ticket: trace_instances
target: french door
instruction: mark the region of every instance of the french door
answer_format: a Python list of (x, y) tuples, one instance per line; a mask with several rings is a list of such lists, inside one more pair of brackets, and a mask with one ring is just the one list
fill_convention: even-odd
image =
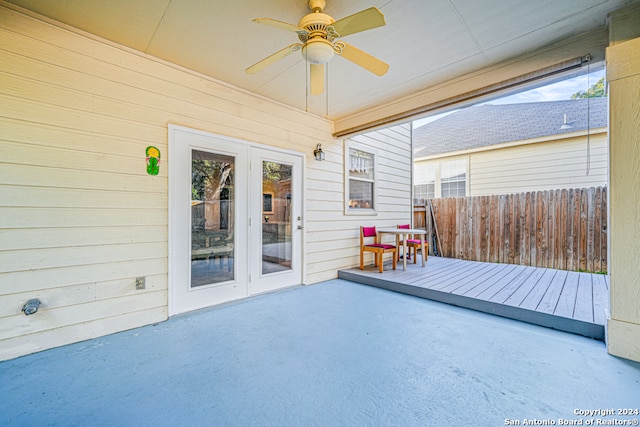
[(257, 148), (251, 148), (251, 201), (260, 203), (251, 203), (250, 252), (251, 266), (250, 281), (252, 294), (265, 292), (300, 283), (302, 234), (301, 173), (302, 158), (294, 155)]
[(251, 144), (238, 140), (171, 125), (169, 131), (169, 205), (169, 314), (172, 315), (302, 283), (302, 156)]

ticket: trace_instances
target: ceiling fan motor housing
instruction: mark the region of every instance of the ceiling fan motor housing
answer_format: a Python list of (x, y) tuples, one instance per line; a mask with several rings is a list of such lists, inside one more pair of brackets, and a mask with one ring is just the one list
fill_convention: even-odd
[[(316, 64), (324, 64), (330, 61), (333, 57), (335, 52), (333, 45), (328, 37), (328, 27), (336, 21), (331, 16), (318, 11), (303, 16), (299, 21), (298, 26), (306, 30), (308, 34), (299, 34), (299, 38), (304, 44), (302, 51), (302, 55), (309, 63)], [(309, 6), (313, 9), (312, 1)]]
[(298, 26), (304, 29), (308, 32), (307, 38), (310, 39), (317, 37), (327, 38), (328, 27), (336, 21), (329, 15), (320, 12), (316, 12), (305, 15), (301, 18), (298, 24)]

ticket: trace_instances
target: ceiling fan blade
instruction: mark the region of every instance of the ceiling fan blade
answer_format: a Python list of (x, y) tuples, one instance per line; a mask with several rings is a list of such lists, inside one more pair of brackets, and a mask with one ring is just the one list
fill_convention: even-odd
[(325, 70), (325, 64), (310, 64), (310, 91), (311, 95), (319, 95), (324, 92)]
[(388, 64), (353, 46), (343, 42), (338, 42), (342, 47), (342, 51), (338, 53), (348, 60), (358, 65), (379, 76), (386, 74), (389, 68)]
[(298, 43), (295, 43), (280, 50), (249, 67), (245, 70), (247, 74), (254, 74), (260, 71), (281, 59), (291, 54), (292, 53), (301, 49), (302, 45)]
[(338, 20), (331, 25), (339, 35), (341, 37), (371, 29), (385, 25), (384, 15), (375, 7), (372, 7)]
[(296, 25), (287, 23), (282, 21), (275, 20), (270, 18), (255, 18), (253, 22), (270, 26), (294, 32), (301, 34), (309, 34), (306, 30)]

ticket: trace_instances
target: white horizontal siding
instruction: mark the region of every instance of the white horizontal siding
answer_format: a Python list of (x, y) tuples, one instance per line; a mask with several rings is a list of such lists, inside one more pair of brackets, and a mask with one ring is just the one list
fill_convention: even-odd
[[(86, 265), (71, 265), (63, 267), (43, 269), (34, 268), (30, 270), (14, 271), (0, 274), (0, 286), (4, 292), (0, 297), (4, 302), (4, 298), (14, 293), (31, 292), (36, 293), (43, 290), (94, 283), (110, 282), (114, 280), (128, 280), (129, 286), (133, 288), (135, 284), (134, 278), (138, 276), (167, 275), (167, 261), (163, 258), (152, 259), (130, 260), (114, 263), (97, 263)], [(166, 289), (166, 276), (165, 278), (164, 289)], [(1, 325), (3, 319), (0, 319)]]
[(74, 323), (60, 328), (43, 330), (23, 335), (18, 335), (0, 342), (3, 357), (9, 358), (40, 351), (44, 349), (68, 344), (142, 326), (149, 324), (149, 319), (162, 319), (167, 317), (167, 309), (165, 305), (148, 309), (138, 309), (119, 315), (115, 315), (111, 312), (109, 317), (100, 318), (90, 322)]
[[(159, 321), (167, 318), (168, 174), (167, 126), (175, 124), (307, 154), (305, 169), (305, 283), (312, 283), (336, 277), (337, 269), (358, 264), (357, 226), (366, 223), (389, 225), (410, 219), (410, 129), (408, 124), (356, 137), (379, 153), (379, 214), (375, 217), (344, 216), (344, 141), (333, 139), (331, 122), (290, 108), (106, 41), (102, 42), (0, 6), (0, 147), (0, 360)], [(158, 147), (162, 154), (159, 176), (147, 176), (144, 151), (149, 144)], [(43, 304), (38, 314), (26, 317), (19, 310), (29, 298), (40, 298)], [(311, 154), (319, 142), (326, 154), (326, 161), (316, 162)], [(146, 290), (135, 290), (135, 277), (146, 277)]]
[(93, 246), (96, 242), (106, 245), (129, 243), (167, 242), (167, 230), (165, 226), (152, 226), (148, 225), (144, 227), (113, 226), (79, 227), (41, 228), (30, 228), (0, 229), (0, 251), (48, 248), (69, 247)]
[(0, 306), (0, 317), (3, 317), (20, 314), (20, 308), (26, 299), (33, 298), (38, 298), (47, 302), (49, 307), (64, 307), (121, 297), (139, 295), (153, 292), (164, 291), (164, 279), (163, 275), (151, 275), (146, 277), (145, 290), (140, 291), (131, 286), (130, 280), (125, 279), (101, 282), (99, 283), (88, 283), (61, 288), (44, 289), (36, 291), (30, 291), (23, 293), (10, 294), (5, 297), (6, 304)]
[(607, 145), (606, 134), (601, 133), (590, 137), (590, 170), (587, 176), (587, 144), (586, 137), (581, 137), (500, 149), (476, 153), (469, 155), (469, 173), (470, 195), (504, 194), (564, 188), (578, 188), (607, 185)]
[(378, 154), (377, 186), (378, 202), (376, 215), (357, 215), (344, 213), (345, 200), (344, 177), (344, 152), (342, 146), (327, 154), (325, 162), (320, 162), (320, 169), (307, 172), (307, 207), (306, 235), (308, 243), (306, 255), (314, 261), (306, 263), (307, 277), (323, 280), (335, 277), (338, 269), (353, 267), (359, 263), (359, 227), (363, 225), (394, 226), (398, 223), (411, 221), (411, 140), (410, 125), (406, 124), (357, 136), (351, 139)]

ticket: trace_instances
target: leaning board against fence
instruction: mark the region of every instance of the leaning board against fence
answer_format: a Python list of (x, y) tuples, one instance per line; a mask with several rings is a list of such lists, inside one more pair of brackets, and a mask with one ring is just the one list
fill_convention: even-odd
[[(440, 243), (436, 248), (441, 256), (470, 260), (527, 265), (574, 271), (607, 272), (607, 187), (581, 189), (566, 189), (532, 192), (516, 194), (437, 199), (432, 199), (421, 205), (417, 203), (414, 210), (414, 224), (418, 227), (425, 228), (435, 236), (437, 228)], [(429, 209), (431, 204), (434, 216)]]

